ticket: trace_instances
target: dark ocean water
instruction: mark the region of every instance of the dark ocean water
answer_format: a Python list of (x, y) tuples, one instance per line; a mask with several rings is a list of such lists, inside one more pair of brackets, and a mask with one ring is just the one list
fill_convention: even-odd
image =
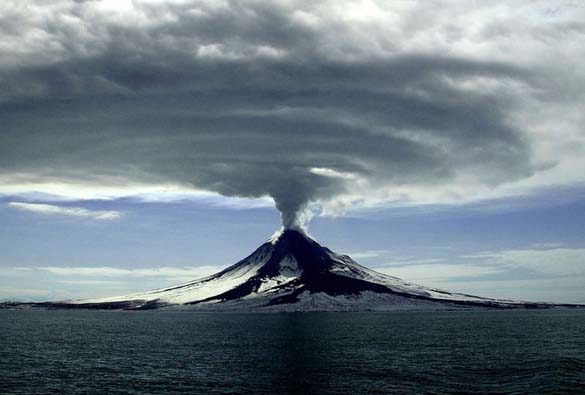
[(585, 394), (585, 310), (530, 311), (355, 313), (224, 314), (177, 312), (27, 311), (0, 310), (0, 394), (189, 394), (278, 393), (363, 394), (368, 393), (419, 394)]

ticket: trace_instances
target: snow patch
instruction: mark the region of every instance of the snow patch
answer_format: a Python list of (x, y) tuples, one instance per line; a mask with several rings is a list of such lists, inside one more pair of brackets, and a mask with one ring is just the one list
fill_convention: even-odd
[(290, 255), (286, 255), (279, 263), (279, 275), (273, 277), (262, 279), (262, 283), (256, 292), (258, 293), (267, 292), (273, 292), (275, 287), (278, 287), (286, 284), (300, 277), (302, 271), (299, 266), (298, 263), (294, 257)]

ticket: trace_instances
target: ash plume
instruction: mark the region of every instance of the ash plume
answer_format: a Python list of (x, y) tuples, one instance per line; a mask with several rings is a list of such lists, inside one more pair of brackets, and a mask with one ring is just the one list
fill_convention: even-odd
[[(582, 181), (581, 164), (585, 155), (582, 127), (583, 88), (582, 57), (565, 58), (565, 63), (546, 63), (541, 60), (558, 58), (564, 42), (537, 41), (542, 29), (555, 29), (556, 38), (583, 32), (583, 9), (560, 8), (558, 25), (537, 22), (545, 17), (529, 6), (525, 20), (512, 23), (502, 16), (493, 18), (488, 8), (438, 6), (414, 2), (399, 8), (390, 2), (371, 2), (381, 19), (344, 12), (352, 3), (275, 2), (236, 1), (220, 6), (204, 2), (134, 2), (126, 9), (107, 9), (109, 2), (58, 0), (0, 4), (4, 42), (0, 59), (0, 183), (12, 191), (43, 190), (43, 182), (123, 186), (130, 183), (157, 185), (175, 184), (230, 196), (253, 197), (271, 196), (281, 213), (284, 228), (301, 228), (307, 205), (315, 201), (331, 208), (388, 202), (440, 203), (499, 196), (549, 184), (551, 180)], [(474, 37), (478, 46), (471, 53), (465, 37)], [(584, 49), (583, 40), (574, 40), (572, 50)], [(444, 20), (451, 20), (452, 28), (444, 30)], [(499, 34), (497, 27), (509, 29), (507, 35)], [(523, 45), (509, 49), (515, 41)]]

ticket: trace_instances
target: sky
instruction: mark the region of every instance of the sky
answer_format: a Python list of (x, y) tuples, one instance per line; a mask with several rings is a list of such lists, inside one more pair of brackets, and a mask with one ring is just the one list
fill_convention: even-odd
[(0, 300), (56, 300), (118, 295), (171, 285), (214, 273), (248, 255), (280, 227), (305, 230), (319, 242), (372, 268), (416, 283), (483, 296), (538, 301), (585, 303), (585, 114), (585, 5), (577, 1), (460, 2), (456, 1), (281, 1), (29, 0), (0, 2)]

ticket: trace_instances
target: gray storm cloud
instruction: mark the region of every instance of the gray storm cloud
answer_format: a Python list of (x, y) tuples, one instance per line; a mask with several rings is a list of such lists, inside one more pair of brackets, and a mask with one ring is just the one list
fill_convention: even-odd
[[(394, 199), (393, 191), (431, 193), (443, 189), (464, 194), (532, 179), (558, 165), (562, 158), (538, 145), (553, 140), (562, 115), (570, 114), (571, 123), (564, 117), (562, 139), (578, 153), (584, 142), (578, 113), (583, 77), (572, 62), (543, 64), (543, 53), (551, 55), (570, 47), (579, 54), (585, 47), (574, 38), (585, 32), (583, 24), (575, 23), (583, 8), (559, 9), (554, 15), (538, 4), (523, 14), (532, 21), (513, 25), (508, 18), (497, 19), (489, 8), (457, 9), (448, 2), (436, 9), (426, 2), (409, 6), (370, 2), (357, 8), (350, 3), (323, 3), (217, 2), (31, 1), (2, 3), (0, 22), (2, 41), (0, 67), (0, 176), (26, 175), (35, 180), (51, 179), (66, 182), (120, 183), (124, 180), (155, 184), (178, 183), (231, 196), (255, 197), (272, 196), (287, 228), (301, 225), (298, 216), (310, 202), (328, 202), (345, 197), (350, 201)], [(526, 39), (512, 57), (509, 40)], [(556, 37), (556, 42), (543, 43), (538, 34)]]

